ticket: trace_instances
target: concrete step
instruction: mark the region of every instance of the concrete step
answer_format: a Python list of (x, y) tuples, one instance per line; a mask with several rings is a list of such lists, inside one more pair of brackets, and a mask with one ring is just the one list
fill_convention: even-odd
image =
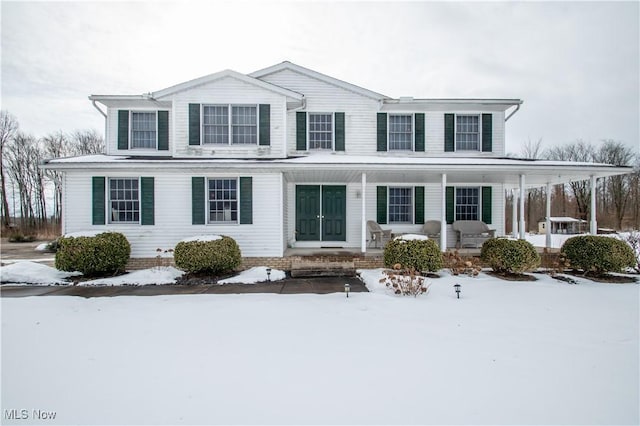
[(353, 261), (340, 261), (336, 262), (316, 260), (304, 260), (292, 263), (291, 274), (292, 278), (313, 277), (352, 277), (356, 275), (355, 266)]

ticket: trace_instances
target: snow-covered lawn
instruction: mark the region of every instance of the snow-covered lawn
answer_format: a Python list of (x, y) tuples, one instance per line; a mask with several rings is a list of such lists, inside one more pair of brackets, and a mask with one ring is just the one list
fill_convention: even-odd
[[(45, 424), (516, 424), (639, 424), (639, 284), (599, 284), (584, 280), (574, 286), (539, 275), (539, 282), (506, 282), (482, 274), (477, 278), (447, 276), (434, 280), (428, 295), (416, 298), (392, 296), (382, 287), (371, 293), (316, 295), (281, 295), (265, 294), (84, 298), (63, 296), (2, 298), (2, 421), (7, 424), (32, 424), (32, 410), (56, 411), (56, 419)], [(5, 409), (28, 409), (29, 421), (6, 420)], [(380, 271), (367, 271), (369, 285), (374, 286)], [(452, 285), (462, 283), (461, 300), (456, 300)]]

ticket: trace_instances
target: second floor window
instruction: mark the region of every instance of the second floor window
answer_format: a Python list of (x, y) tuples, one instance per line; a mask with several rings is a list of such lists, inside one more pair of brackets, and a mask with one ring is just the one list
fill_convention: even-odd
[(156, 148), (156, 112), (131, 112), (131, 148)]
[(456, 189), (455, 220), (479, 220), (480, 202), (479, 188), (475, 187), (461, 187)]
[(204, 105), (202, 112), (202, 142), (205, 144), (257, 144), (258, 135), (257, 122), (257, 106), (217, 105)]
[(332, 149), (333, 129), (332, 114), (325, 114), (309, 113), (309, 149), (325, 149), (329, 150)]
[(457, 121), (456, 126), (456, 150), (479, 150), (480, 134), (479, 115), (458, 115), (456, 118)]
[(389, 150), (412, 150), (413, 133), (412, 124), (412, 115), (389, 115)]

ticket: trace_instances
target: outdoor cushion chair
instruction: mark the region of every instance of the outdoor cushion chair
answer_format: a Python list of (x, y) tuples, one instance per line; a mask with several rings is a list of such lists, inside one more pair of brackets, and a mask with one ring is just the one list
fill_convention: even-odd
[(422, 231), (423, 234), (430, 238), (435, 239), (439, 238), (441, 233), (441, 222), (437, 220), (429, 220), (424, 223)]
[(385, 230), (381, 228), (379, 224), (376, 221), (370, 220), (367, 223), (367, 228), (370, 236), (369, 245), (375, 242), (375, 247), (378, 248), (378, 244), (381, 243), (383, 247), (391, 238), (391, 230)]
[(487, 240), (495, 237), (495, 230), (490, 229), (484, 222), (477, 220), (462, 220), (458, 221), (455, 221), (452, 226), (454, 231), (457, 233), (457, 238), (456, 247), (461, 248), (467, 246), (478, 248)]

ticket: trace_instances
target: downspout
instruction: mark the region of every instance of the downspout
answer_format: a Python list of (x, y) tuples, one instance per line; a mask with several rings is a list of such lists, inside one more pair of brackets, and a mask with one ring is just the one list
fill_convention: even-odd
[(509, 114), (505, 119), (505, 123), (506, 122), (520, 109), (521, 103), (520, 103), (516, 105), (516, 109)]
[(97, 106), (96, 101), (97, 100), (92, 100), (92, 104), (97, 111), (105, 118), (105, 121), (107, 118), (107, 114), (105, 113)]
[(105, 152), (107, 149), (108, 144), (107, 137), (108, 124), (107, 119), (107, 114), (102, 111), (96, 104), (96, 100), (92, 100), (92, 104), (97, 111), (103, 116), (105, 120), (104, 136), (105, 148)]

